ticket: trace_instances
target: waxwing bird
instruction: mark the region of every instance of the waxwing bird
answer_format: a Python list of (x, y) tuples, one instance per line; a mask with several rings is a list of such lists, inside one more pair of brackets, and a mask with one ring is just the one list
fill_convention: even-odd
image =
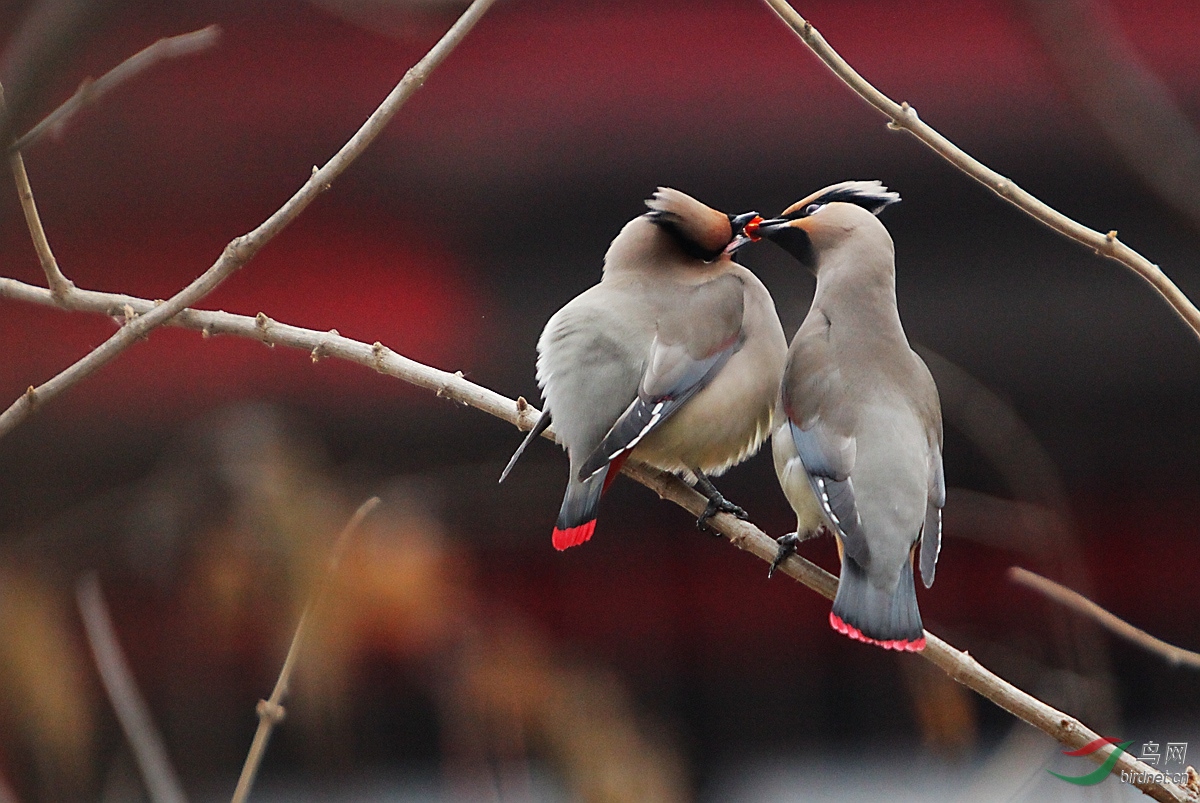
[(760, 222), (755, 234), (774, 242), (816, 273), (817, 285), (812, 305), (789, 348), (772, 438), (776, 474), (798, 520), (797, 533), (782, 537), (777, 566), (801, 539), (815, 535), (822, 526), (835, 535), (841, 560), (840, 582), (830, 616), (831, 626), (852, 638), (897, 650), (920, 651), (926, 644), (913, 581), (913, 560), (919, 542), (921, 575), (926, 588), (932, 584), (940, 546), (945, 487), (942, 462), (942, 425), (938, 392), (928, 368), (907, 342), (896, 305), (894, 243), (876, 214), (900, 197), (877, 182), (840, 182), (791, 205), (779, 218)]
[(501, 477), (502, 482), (528, 443), (553, 420), (556, 434), (568, 452), (570, 468), (566, 492), (553, 533), (553, 545), (561, 550), (587, 541), (593, 533), (599, 500), (629, 455), (665, 471), (693, 474), (710, 502), (698, 525), (719, 510), (746, 515), (717, 492), (708, 479), (754, 454), (770, 432), (787, 346), (772, 298), (763, 284), (748, 270), (732, 261), (724, 250), (749, 221), (760, 219), (753, 212), (733, 219), (674, 189), (660, 188), (646, 203), (650, 210), (626, 224), (606, 252), (601, 281), (569, 302), (549, 319), (538, 342), (537, 378), (545, 401), (542, 417), (515, 453)]

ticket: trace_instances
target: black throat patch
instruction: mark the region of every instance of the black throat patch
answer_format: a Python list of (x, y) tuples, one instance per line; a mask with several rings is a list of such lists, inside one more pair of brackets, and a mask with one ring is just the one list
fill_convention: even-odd
[(724, 247), (715, 250), (707, 249), (690, 236), (686, 232), (679, 217), (673, 213), (656, 210), (646, 214), (649, 220), (667, 232), (688, 256), (707, 262), (713, 261), (723, 253)]
[(812, 270), (816, 267), (816, 253), (812, 246), (811, 240), (807, 232), (794, 226), (788, 225), (773, 233), (769, 239), (788, 253), (806, 267)]

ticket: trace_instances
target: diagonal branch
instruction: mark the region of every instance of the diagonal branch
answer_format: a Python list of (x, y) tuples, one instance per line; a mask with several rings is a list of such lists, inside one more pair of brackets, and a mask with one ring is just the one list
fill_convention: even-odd
[[(96, 81), (88, 80), (82, 83), (74, 95), (9, 147), (9, 160), (14, 176), (22, 209), (40, 262), (51, 290), (60, 302), (73, 290), (74, 285), (62, 272), (53, 254), (40, 219), (21, 152), (48, 131), (61, 131), (68, 119), (85, 106), (96, 101), (115, 86), (143, 71), (163, 59), (195, 53), (212, 46), (218, 37), (219, 28), (213, 24), (206, 28), (187, 34), (161, 39), (123, 62)], [(0, 119), (7, 117), (2, 87), (0, 88)]]
[(908, 132), (955, 166), (990, 189), (999, 196), (1050, 228), (1131, 269), (1153, 287), (1192, 330), (1200, 338), (1200, 311), (1157, 265), (1120, 241), (1115, 230), (1103, 234), (1079, 223), (1051, 207), (1003, 176), (972, 157), (919, 118), (915, 109), (906, 102), (898, 104), (867, 81), (834, 50), (816, 29), (784, 0), (764, 0), (828, 68), (862, 98), (889, 118), (889, 127)]
[(93, 571), (79, 579), (76, 589), (77, 602), (85, 628), (85, 633), (104, 687), (131, 748), (151, 802), (156, 803), (186, 803), (187, 798), (169, 759), (162, 737), (155, 726), (148, 707), (138, 689), (130, 668), (118, 642), (97, 576)]
[(27, 226), (30, 232), (39, 261), (46, 276), (48, 286), (58, 299), (66, 297), (74, 287), (73, 283), (63, 274), (54, 256), (42, 225), (22, 155), (18, 152), (12, 152), (9, 157), (10, 165), (13, 172), (20, 202)]
[(227, 278), (242, 267), (307, 207), (316, 197), (327, 189), (382, 131), (401, 106), (418, 90), (430, 74), (459, 43), (495, 0), (474, 0), (452, 27), (414, 67), (410, 69), (363, 125), (323, 167), (314, 170), (307, 182), (275, 212), (254, 230), (231, 241), (210, 268), (177, 294), (145, 311), (126, 315), (126, 322), (116, 333), (86, 356), (40, 386), (30, 388), (0, 415), (0, 436), (4, 435), (30, 415), (35, 409), (94, 372), (183, 310), (203, 299)]
[[(371, 345), (342, 336), (334, 330), (323, 332), (279, 323), (260, 313), (254, 317), (211, 311), (187, 310), (170, 320), (172, 325), (198, 330), (207, 335), (230, 334), (310, 352), (314, 361), (324, 356), (349, 360), (489, 414), (529, 431), (541, 413), (522, 399), (513, 400), (463, 378), (462, 374), (443, 371), (405, 357), (378, 343)], [(969, 655), (926, 631), (927, 647), (920, 654), (954, 679), (1073, 750), (1084, 746), (1101, 736), (1073, 717), (1039, 700), (988, 670)], [(624, 473), (697, 516), (706, 508), (707, 499), (673, 475), (631, 461), (624, 468)], [(723, 513), (712, 518), (709, 525), (730, 539), (733, 544), (769, 563), (776, 557), (778, 544), (758, 527)], [(1135, 773), (1135, 785), (1155, 800), (1173, 803), (1195, 803), (1196, 799), (1124, 751), (1116, 760), (1115, 769)], [(152, 308), (153, 302), (124, 295), (77, 290), (69, 303), (72, 310), (111, 314), (127, 307), (135, 311)], [(781, 564), (779, 569), (830, 600), (836, 592), (837, 579), (806, 559), (794, 554)], [(47, 289), (0, 277), (0, 297), (57, 307)], [(1096, 763), (1104, 762), (1116, 750), (1110, 745), (1091, 754)], [(552, 427), (544, 436), (553, 439)]]
[(1043, 576), (1019, 567), (1013, 567), (1008, 571), (1010, 580), (1040, 593), (1068, 608), (1095, 621), (1114, 634), (1153, 654), (1160, 656), (1174, 666), (1184, 666), (1194, 669), (1200, 669), (1200, 653), (1181, 648), (1164, 641), (1128, 623), (1081, 594)]
[(52, 112), (10, 146), (10, 153), (17, 153), (29, 147), (48, 133), (58, 135), (65, 127), (70, 118), (87, 106), (96, 103), (106, 94), (118, 85), (127, 81), (161, 61), (194, 54), (212, 47), (219, 38), (220, 28), (214, 24), (199, 30), (175, 36), (162, 38), (125, 60), (98, 79), (85, 79), (70, 98)]
[(310, 629), (312, 612), (320, 608), (328, 594), (343, 555), (351, 537), (365, 519), (381, 501), (379, 497), (370, 497), (356, 510), (335, 541), (326, 571), (302, 613), (273, 691), (268, 700), (260, 700), (256, 710), (260, 720), (232, 798), (232, 803), (244, 803), (247, 799), (264, 756), (269, 738), (274, 728), (286, 715), (282, 704), (288, 693), (291, 678), (301, 649)]

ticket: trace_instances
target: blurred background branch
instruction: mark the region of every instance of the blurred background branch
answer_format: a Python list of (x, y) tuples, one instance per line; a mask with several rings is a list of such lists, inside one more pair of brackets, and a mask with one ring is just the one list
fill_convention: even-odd
[(10, 150), (18, 152), (26, 149), (48, 134), (54, 137), (60, 137), (70, 119), (89, 105), (99, 102), (103, 96), (113, 89), (164, 60), (186, 56), (201, 52), (215, 46), (219, 38), (220, 28), (216, 25), (210, 25), (196, 31), (160, 39), (127, 59), (97, 79), (85, 78), (73, 95), (12, 144)]
[(1075, 612), (1096, 622), (1109, 631), (1146, 651), (1159, 656), (1172, 665), (1196, 669), (1200, 668), (1200, 654), (1168, 643), (1126, 622), (1082, 595), (1060, 584), (1020, 567), (1012, 567), (1009, 572), (1010, 579), (1016, 583), (1038, 592)]
[[(692, 798), (677, 737), (650, 713), (617, 672), (593, 665), (479, 583), (483, 558), (448, 537), (431, 482), (419, 478), (398, 480), (383, 490), (384, 503), (349, 542), (334, 533), (350, 491), (313, 454), (312, 445), (274, 410), (244, 406), (202, 422), (173, 448), (147, 482), (99, 507), (110, 528), (105, 540), (123, 560), (105, 562), (106, 584), (154, 601), (165, 622), (137, 606), (117, 610), (117, 624), (129, 629), (133, 652), (158, 657), (142, 684), (165, 711), (164, 719), (196, 784), (216, 798), (225, 769), (204, 755), (227, 757), (248, 740), (245, 705), (256, 685), (278, 671), (278, 655), (295, 637), (283, 625), (307, 609), (303, 649), (290, 651), (288, 726), (272, 735), (273, 753), (301, 750), (314, 770), (336, 773), (338, 757), (365, 739), (379, 755), (414, 749), (407, 731), (381, 733), (379, 720), (399, 714), (417, 731), (436, 721), (447, 793), (478, 800), (493, 785), (506, 795), (545, 788), (536, 773), (552, 766), (574, 800), (682, 803)], [(41, 609), (53, 580), (41, 573), (41, 596), (19, 586), (33, 577), (28, 561), (7, 554), (0, 622), (12, 635), (27, 636), (14, 607)], [(45, 671), (4, 687), (26, 697), (57, 692), (60, 699), (88, 698), (77, 671), (61, 679)], [(41, 636), (71, 654), (70, 633), (41, 617)], [(54, 725), (86, 730), (84, 716), (52, 722), (43, 717), (21, 725), (48, 735)], [(339, 778), (334, 784), (349, 800), (369, 798), (361, 778)], [(35, 659), (35, 644), (27, 637), (24, 646), (0, 642), (0, 669), (8, 665), (8, 649)], [(92, 561), (70, 540), (60, 543), (63, 564)], [(228, 663), (242, 682), (215, 684), (212, 675)], [(345, 550), (336, 576), (327, 573), (340, 539)], [(118, 753), (110, 777), (122, 773)], [(93, 749), (102, 761), (112, 750)], [(412, 705), (423, 696), (431, 709)]]
[(155, 726), (149, 708), (138, 689), (136, 681), (118, 642), (97, 575), (93, 571), (79, 579), (76, 588), (76, 598), (90, 649), (106, 692), (133, 753), (151, 803), (186, 803), (187, 798), (170, 760), (161, 734)]
[(350, 539), (363, 521), (380, 502), (379, 497), (372, 497), (359, 506), (335, 541), (325, 573), (317, 582), (311, 598), (302, 612), (275, 685), (268, 699), (259, 701), (257, 712), (259, 722), (232, 798), (233, 803), (243, 803), (247, 800), (263, 758), (272, 731), (285, 717), (284, 701), (288, 695), (290, 681), (302, 647), (311, 627), (310, 618), (324, 603)]
[(99, 4), (90, 0), (34, 0), (13, 30), (0, 63), (0, 79), (8, 90), (7, 105), (0, 112), (0, 141), (7, 145), (15, 139), (15, 122), (23, 119), (29, 110), (39, 105), (51, 74), (61, 67), (71, 50), (85, 38), (88, 26), (95, 24)]

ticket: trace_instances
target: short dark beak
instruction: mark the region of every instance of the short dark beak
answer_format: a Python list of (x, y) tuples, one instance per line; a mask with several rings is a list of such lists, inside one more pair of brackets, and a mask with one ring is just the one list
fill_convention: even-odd
[[(757, 233), (757, 227), (762, 218), (757, 212), (753, 211), (730, 217), (731, 226), (734, 237), (724, 250), (724, 254), (731, 255), (744, 246), (759, 239)], [(746, 231), (748, 226), (751, 231)]]
[(725, 254), (732, 254), (746, 245), (764, 238), (769, 238), (786, 227), (792, 221), (787, 218), (776, 218), (764, 220), (753, 213), (747, 213), (731, 220), (737, 221), (749, 215), (754, 215), (750, 219), (743, 221), (740, 228), (734, 222), (734, 230), (737, 235), (725, 249)]
[(750, 211), (730, 218), (732, 229), (735, 234), (741, 234), (746, 224), (756, 218), (761, 216), (756, 211)]
[(763, 220), (758, 224), (757, 232), (760, 237), (770, 237), (775, 233), (782, 229), (792, 222), (790, 218), (775, 218)]
[(803, 265), (815, 271), (816, 258), (808, 232), (800, 223), (805, 218), (795, 219), (782, 217), (762, 221), (757, 228), (757, 232), (760, 237), (768, 239), (791, 255)]

